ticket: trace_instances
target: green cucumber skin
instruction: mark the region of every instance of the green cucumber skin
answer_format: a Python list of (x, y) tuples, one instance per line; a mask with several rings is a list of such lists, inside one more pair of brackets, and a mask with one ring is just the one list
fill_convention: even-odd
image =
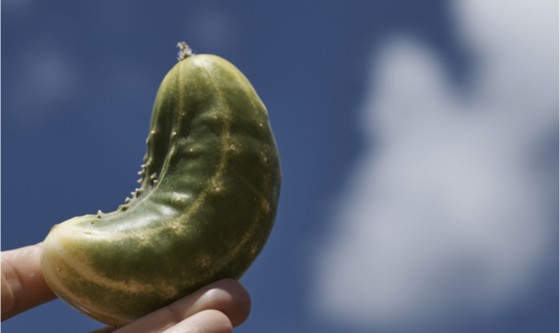
[(279, 156), (265, 106), (243, 74), (228, 61), (213, 55), (192, 55), (176, 64), (162, 81), (155, 101), (142, 171), (141, 186), (126, 203), (111, 213), (76, 217), (53, 227), (43, 244), (42, 268), (47, 283), (60, 298), (91, 317), (111, 325), (120, 326), (145, 315), (209, 283), (222, 278), (239, 278), (248, 268), (265, 244), (274, 222), (279, 197), (281, 177)]

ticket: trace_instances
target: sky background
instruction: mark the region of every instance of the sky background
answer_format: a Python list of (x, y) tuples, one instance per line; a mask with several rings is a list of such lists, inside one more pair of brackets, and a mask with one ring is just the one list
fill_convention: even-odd
[[(230, 60), (250, 79), (268, 109), (282, 159), (283, 185), (276, 224), (265, 248), (242, 280), (253, 298), (251, 317), (236, 332), (383, 332), (392, 333), (451, 332), (558, 332), (558, 2), (550, 0), (513, 1), (493, 0), (419, 1), (415, 0), (341, 1), (71, 1), (3, 0), (2, 5), (2, 238), (2, 251), (43, 241), (52, 225), (78, 215), (113, 210), (134, 187), (142, 159), (153, 100), (162, 77), (176, 63), (176, 42), (186, 40), (197, 53), (215, 53)], [(103, 326), (56, 300), (3, 323), (4, 332), (85, 332)]]

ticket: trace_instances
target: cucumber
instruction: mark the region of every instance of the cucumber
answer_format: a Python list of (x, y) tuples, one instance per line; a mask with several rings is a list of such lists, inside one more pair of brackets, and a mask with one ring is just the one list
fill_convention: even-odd
[(141, 167), (139, 186), (114, 212), (92, 214), (73, 218), (54, 226), (43, 243), (42, 270), (47, 283), (56, 295), (76, 309), (97, 320), (116, 327), (124, 325), (172, 302), (214, 281), (224, 278), (240, 278), (262, 249), (272, 229), (276, 214), (280, 191), (281, 175), (279, 155), (265, 106), (248, 80), (235, 66), (221, 57), (206, 54), (192, 55), (185, 44), (180, 44), (182, 51), (179, 62), (170, 70), (161, 83), (154, 104), (144, 163)]

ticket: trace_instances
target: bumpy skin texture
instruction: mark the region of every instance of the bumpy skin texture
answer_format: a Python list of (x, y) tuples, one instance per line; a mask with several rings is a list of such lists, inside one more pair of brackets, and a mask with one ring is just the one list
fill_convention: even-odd
[(165, 76), (157, 95), (153, 111), (147, 151), (141, 171), (141, 187), (114, 212), (73, 218), (53, 227), (43, 245), (42, 269), (47, 283), (60, 298), (90, 317), (111, 325), (121, 326), (171, 302), (209, 283), (222, 278), (239, 278), (248, 268), (264, 245), (274, 222), (280, 190), (280, 163), (266, 108), (245, 76), (229, 62), (214, 55), (192, 55), (181, 61)]

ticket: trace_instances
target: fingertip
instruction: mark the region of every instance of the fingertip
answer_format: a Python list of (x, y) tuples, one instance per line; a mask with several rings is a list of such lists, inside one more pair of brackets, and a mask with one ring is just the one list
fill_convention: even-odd
[(239, 281), (232, 279), (222, 279), (210, 285), (208, 290), (202, 295), (202, 300), (209, 303), (208, 307), (213, 308), (222, 312), (229, 318), (234, 327), (238, 326), (244, 322), (249, 316), (251, 308), (251, 299), (249, 294)]
[(212, 309), (208, 309), (197, 313), (185, 319), (167, 330), (163, 331), (163, 333), (174, 333), (195, 332), (218, 333), (233, 333), (233, 326), (228, 316), (220, 311)]

